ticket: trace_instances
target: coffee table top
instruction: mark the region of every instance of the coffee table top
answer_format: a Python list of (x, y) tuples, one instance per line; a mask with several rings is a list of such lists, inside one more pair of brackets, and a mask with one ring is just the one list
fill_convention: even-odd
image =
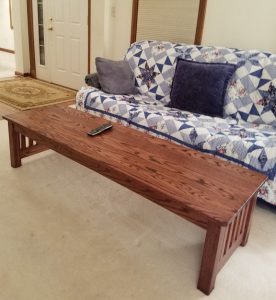
[(204, 226), (209, 218), (221, 224), (226, 224), (232, 219), (234, 215), (256, 192), (266, 179), (266, 176), (207, 154), (183, 147), (117, 123), (113, 123), (113, 129), (94, 137), (88, 137), (86, 132), (106, 122), (106, 120), (71, 108), (58, 105), (53, 106), (15, 113), (4, 117), (9, 121), (33, 134), (37, 141), (44, 143), (50, 148), (67, 156), (140, 194), (180, 215), (198, 214), (198, 225)]

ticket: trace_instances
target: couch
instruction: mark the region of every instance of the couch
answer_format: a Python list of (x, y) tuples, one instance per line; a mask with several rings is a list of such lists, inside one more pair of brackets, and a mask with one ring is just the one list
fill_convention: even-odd
[[(95, 82), (94, 86), (84, 86), (78, 92), (76, 98), (76, 108), (83, 111), (112, 120), (181, 145), (214, 155), (231, 162), (267, 175), (268, 180), (259, 191), (258, 199), (268, 202), (276, 206), (276, 55), (268, 52), (262, 52), (254, 50), (243, 50), (219, 47), (210, 47), (154, 41), (143, 41), (132, 44), (128, 50), (125, 57), (134, 73), (139, 94), (135, 95), (117, 95), (107, 94), (102, 91), (95, 75), (86, 77), (87, 82)], [(169, 107), (171, 89), (178, 57), (199, 62), (215, 62), (236, 64), (237, 68), (230, 80), (227, 87), (224, 102), (224, 118), (212, 117)]]

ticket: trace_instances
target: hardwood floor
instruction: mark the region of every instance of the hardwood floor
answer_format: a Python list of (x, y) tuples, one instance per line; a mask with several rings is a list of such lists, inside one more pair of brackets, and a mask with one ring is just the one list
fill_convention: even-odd
[[(4, 115), (12, 114), (13, 113), (17, 111), (19, 111), (19, 109), (13, 107), (1, 102), (0, 100), (0, 120), (2, 120)], [(75, 103), (75, 99), (72, 99), (60, 104), (62, 107), (63, 105), (66, 106), (71, 105)], [(0, 81), (14, 79), (12, 78), (16, 78), (19, 76), (7, 77), (2, 77), (1, 74), (0, 75)], [(55, 105), (55, 103), (51, 104), (49, 105)]]
[[(4, 119), (1, 117), (4, 115), (10, 114), (19, 110), (8, 105), (1, 102), (0, 103), (0, 120)], [(16, 78), (16, 76), (12, 77), (4, 77), (2, 76), (6, 74), (2, 72), (0, 75), (0, 81), (8, 80), (14, 78)]]
[[(2, 120), (4, 115), (7, 115), (13, 113), (20, 110), (17, 109), (0, 102), (0, 120)], [(65, 107), (71, 105), (75, 103), (75, 100), (70, 100), (68, 101), (60, 104), (58, 105), (63, 106)], [(56, 104), (51, 104), (54, 105)]]

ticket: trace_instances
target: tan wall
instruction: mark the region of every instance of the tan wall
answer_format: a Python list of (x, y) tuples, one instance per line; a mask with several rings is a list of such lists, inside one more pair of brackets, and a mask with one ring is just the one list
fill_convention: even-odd
[(131, 24), (132, 12), (132, 0), (115, 0), (115, 17), (113, 17), (114, 21), (113, 26), (113, 40), (112, 44), (113, 48), (112, 57), (114, 59), (122, 59), (126, 53), (127, 50), (130, 45)]
[(222, 0), (208, 0), (208, 4), (206, 16), (205, 25), (202, 44), (211, 45), (216, 45), (247, 49), (257, 49), (276, 53), (276, 0)]
[[(202, 44), (241, 48), (248, 49), (256, 49), (274, 52), (276, 53), (276, 0), (266, 0), (262, 1), (258, 0), (208, 0), (208, 3), (204, 30)], [(129, 45), (131, 22), (131, 16), (132, 0), (92, 0), (92, 53), (91, 70), (95, 72), (94, 59), (97, 55), (117, 60), (122, 58), (126, 51)], [(162, 31), (166, 30), (165, 22)]]
[[(262, 50), (267, 50), (276, 53), (276, 0), (266, 0), (262, 1), (258, 0), (208, 0), (208, 4), (203, 39), (202, 43), (208, 45), (220, 45), (230, 47), (237, 47), (247, 49), (256, 48)], [(91, 72), (95, 70), (94, 63), (94, 58), (97, 56), (109, 57), (115, 59), (121, 59), (125, 53), (129, 45), (131, 21), (131, 14), (132, 0), (92, 0), (92, 30), (91, 34), (92, 46)], [(29, 59), (26, 6), (26, 1), (17, 0), (13, 0), (13, 14), (16, 57), (16, 69), (20, 72), (29, 72)], [(117, 7), (114, 21), (106, 22), (106, 18), (111, 17), (112, 10), (110, 9), (112, 2)]]
[(91, 72), (95, 72), (95, 57), (99, 56), (111, 59), (118, 60), (122, 59), (126, 52), (130, 44), (131, 21), (132, 13), (132, 0), (92, 0), (91, 7), (91, 21), (92, 19), (91, 28)]
[(10, 27), (10, 23), (9, 4), (9, 0), (0, 0), (0, 47), (5, 49), (14, 50), (14, 42), (13, 31)]
[(17, 0), (13, 0), (12, 12), (13, 16), (14, 32), (14, 43), (15, 51), (16, 71), (23, 73), (29, 73), (30, 71), (29, 54), (28, 31), (27, 7), (27, 1)]
[(139, 0), (139, 9), (137, 29), (137, 40), (156, 40), (187, 43), (191, 44), (194, 43), (194, 39), (196, 28), (198, 8), (199, 6), (199, 0)]
[(95, 57), (100, 56), (104, 56), (104, 42), (105, 44), (104, 37), (104, 18), (103, 18), (105, 10), (105, 1), (103, 0), (102, 1), (96, 0), (91, 0), (91, 67), (91, 72), (95, 72), (95, 62), (94, 64)]

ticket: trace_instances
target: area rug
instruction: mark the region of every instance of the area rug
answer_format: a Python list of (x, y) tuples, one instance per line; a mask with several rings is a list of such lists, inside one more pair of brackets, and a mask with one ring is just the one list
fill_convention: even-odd
[(51, 104), (61, 103), (67, 101), (75, 99), (76, 92), (73, 90), (48, 83), (38, 80), (30, 78), (16, 78), (11, 80), (0, 81), (0, 101), (21, 110), (24, 110), (36, 107), (45, 106)]

